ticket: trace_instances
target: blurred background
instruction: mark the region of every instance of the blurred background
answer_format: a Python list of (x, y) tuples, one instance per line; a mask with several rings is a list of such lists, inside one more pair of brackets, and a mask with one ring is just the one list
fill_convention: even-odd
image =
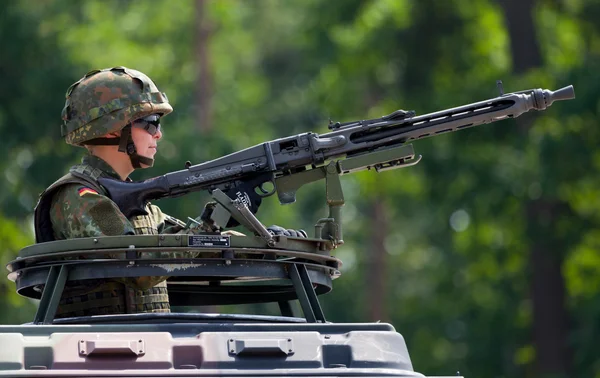
[[(600, 333), (600, 162), (598, 117), (600, 109), (600, 0), (390, 0), (218, 1), (200, 0), (138, 1), (116, 0), (4, 0), (0, 16), (0, 176), (0, 262), (4, 265), (33, 240), (32, 213), (38, 194), (81, 158), (85, 150), (66, 146), (60, 135), (60, 116), (67, 87), (92, 69), (123, 65), (147, 73), (169, 97), (175, 111), (161, 122), (165, 132), (154, 169), (134, 173), (133, 179), (144, 179), (182, 168), (186, 160), (199, 163), (267, 140), (302, 132), (326, 133), (328, 120), (345, 121), (378, 117), (400, 108), (422, 114), (498, 96), (496, 80), (503, 79), (505, 92), (536, 88), (557, 89), (573, 83), (577, 100), (556, 103), (546, 111), (416, 142), (415, 151), (425, 157), (416, 167), (379, 174), (366, 172), (342, 177), (346, 200), (344, 245), (335, 254), (344, 261), (342, 277), (334, 282), (334, 291), (321, 298), (328, 320), (339, 322), (383, 321), (392, 323), (406, 339), (415, 369), (428, 375), (452, 375), (459, 371), (466, 377), (600, 377), (600, 357), (597, 343)], [(300, 189), (297, 203), (281, 207), (274, 196), (264, 201), (258, 216), (265, 223), (312, 230), (315, 221), (327, 214), (323, 181)], [(0, 324), (32, 321), (36, 304), (14, 293), (14, 284), (5, 278), (0, 279)], [(181, 218), (198, 216), (208, 198), (204, 193), (158, 202), (165, 212)]]

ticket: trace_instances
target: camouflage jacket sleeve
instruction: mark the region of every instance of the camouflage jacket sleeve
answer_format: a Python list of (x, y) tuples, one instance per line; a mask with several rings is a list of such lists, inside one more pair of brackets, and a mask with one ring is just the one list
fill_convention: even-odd
[[(77, 184), (63, 186), (54, 196), (50, 211), (50, 215), (56, 239), (66, 239), (101, 236), (135, 235), (135, 229), (132, 223), (125, 217), (112, 200), (90, 189)], [(113, 279), (138, 290), (145, 290), (165, 280), (168, 277), (134, 277)], [(119, 259), (123, 259), (125, 255), (117, 253), (108, 253), (104, 257)], [(143, 258), (152, 256), (140, 256)]]
[[(148, 204), (146, 210), (151, 221), (156, 227), (156, 231), (160, 234), (188, 234), (192, 232), (186, 227), (185, 223), (178, 219), (163, 213), (161, 209), (157, 206), (152, 204)], [(146, 255), (153, 258), (159, 257), (184, 258), (193, 258), (198, 255), (198, 251), (177, 251), (175, 252), (147, 252)], [(136, 219), (133, 219), (134, 228), (138, 228)]]
[(63, 187), (54, 195), (51, 206), (50, 215), (56, 239), (65, 239), (102, 236), (132, 235), (136, 232), (130, 221), (123, 215), (114, 202), (107, 197), (97, 193), (93, 190), (78, 184), (71, 184)]
[(157, 206), (150, 204), (149, 207), (149, 212), (153, 215), (156, 220), (157, 224), (157, 231), (161, 234), (176, 234), (183, 233), (185, 226), (184, 222), (176, 218), (166, 214)]

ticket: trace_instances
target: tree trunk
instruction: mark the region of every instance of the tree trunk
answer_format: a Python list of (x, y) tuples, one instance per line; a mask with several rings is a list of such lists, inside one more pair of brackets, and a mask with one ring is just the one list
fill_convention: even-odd
[(536, 362), (534, 367), (538, 377), (568, 377), (570, 370), (570, 352), (568, 346), (568, 316), (564, 305), (565, 299), (565, 285), (561, 270), (562, 264), (562, 252), (555, 247), (562, 244), (551, 237), (554, 233), (552, 221), (568, 210), (565, 205), (558, 202), (540, 199), (536, 201), (528, 201), (526, 212), (528, 223), (528, 233), (531, 239), (530, 267), (532, 275), (530, 289), (533, 307), (533, 337), (536, 354)]
[(212, 98), (213, 94), (212, 75), (210, 64), (209, 45), (212, 30), (209, 19), (206, 15), (206, 0), (195, 0), (196, 25), (195, 34), (195, 53), (197, 65), (197, 82), (195, 94), (196, 100), (196, 118), (200, 132), (204, 133), (212, 129)]
[(387, 213), (384, 202), (379, 198), (374, 198), (371, 204), (371, 233), (370, 244), (365, 251), (365, 258), (368, 259), (368, 266), (366, 290), (367, 290), (367, 303), (368, 319), (375, 321), (389, 321), (389, 317), (387, 312), (385, 283), (386, 281), (386, 261), (387, 254), (384, 243), (388, 228), (387, 223)]
[[(209, 132), (212, 128), (212, 98), (213, 94), (212, 75), (210, 64), (209, 49), (209, 44), (212, 32), (212, 26), (206, 10), (207, 0), (195, 0), (195, 46), (196, 68), (195, 103), (196, 120), (199, 132), (202, 134)], [(203, 313), (218, 313), (219, 307), (215, 305), (200, 306), (197, 310)]]
[(505, 16), (505, 22), (508, 28), (510, 40), (513, 69), (514, 73), (521, 74), (533, 68), (542, 66), (542, 58), (537, 38), (535, 25), (533, 17), (535, 0), (499, 0), (500, 4), (503, 9)]
[[(566, 205), (556, 200), (542, 198), (538, 200), (529, 200), (525, 205), (525, 214), (530, 247), (530, 257), (529, 261), (531, 274), (530, 287), (533, 316), (532, 335), (533, 343), (536, 352), (534, 365), (535, 377), (569, 377), (571, 358), (568, 348), (568, 317), (565, 305), (565, 283), (561, 270), (563, 258), (562, 243), (554, 237), (553, 222), (569, 209)], [(505, 20), (510, 36), (513, 67), (514, 72), (518, 74), (542, 66), (542, 57), (537, 39), (534, 18), (535, 0), (499, 0), (505, 15)], [(533, 116), (517, 120), (521, 130), (526, 133), (534, 120)]]

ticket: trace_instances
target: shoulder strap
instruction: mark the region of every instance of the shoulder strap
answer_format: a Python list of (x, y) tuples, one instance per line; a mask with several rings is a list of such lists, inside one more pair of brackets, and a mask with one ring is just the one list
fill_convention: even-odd
[(59, 179), (42, 192), (34, 211), (34, 221), (36, 240), (37, 243), (51, 241), (55, 240), (50, 214), (52, 199), (60, 187), (69, 184), (79, 184), (88, 186), (103, 195), (107, 194), (103, 187), (98, 183), (97, 179), (103, 175), (103, 171), (84, 164), (74, 165), (70, 170), (69, 173)]
[[(95, 168), (87, 164), (79, 164), (70, 168), (69, 172), (73, 175), (86, 181), (92, 185), (97, 186), (92, 189), (99, 189), (100, 185), (97, 180), (98, 178), (106, 176), (106, 175), (101, 169)], [(104, 189), (100, 189), (104, 193)]]

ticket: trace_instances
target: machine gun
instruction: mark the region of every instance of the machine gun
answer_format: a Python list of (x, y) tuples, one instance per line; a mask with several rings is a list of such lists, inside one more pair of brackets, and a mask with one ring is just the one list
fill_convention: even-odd
[(342, 123), (330, 123), (331, 132), (321, 135), (311, 132), (303, 133), (262, 143), (214, 160), (195, 165), (187, 163), (185, 169), (137, 183), (127, 183), (110, 179), (99, 179), (112, 199), (127, 217), (145, 214), (144, 208), (147, 201), (168, 197), (174, 197), (195, 191), (208, 190), (219, 204), (202, 218), (210, 222), (216, 231), (231, 223), (230, 217), (272, 242), (271, 236), (252, 214), (257, 211), (261, 198), (277, 193), (280, 204), (295, 203), (297, 190), (304, 184), (325, 178), (327, 182), (327, 201), (330, 208), (329, 217), (318, 221), (314, 237), (330, 240), (334, 246), (343, 243), (340, 221), (340, 209), (344, 202), (338, 176), (367, 169), (379, 172), (415, 165), (420, 161), (421, 155), (416, 157), (412, 146), (407, 142), (519, 116), (531, 110), (544, 110), (556, 101), (575, 98), (573, 86), (568, 86), (555, 91), (538, 89), (533, 89), (504, 94), (499, 81), (500, 97), (419, 116), (413, 111), (398, 110), (380, 118)]

